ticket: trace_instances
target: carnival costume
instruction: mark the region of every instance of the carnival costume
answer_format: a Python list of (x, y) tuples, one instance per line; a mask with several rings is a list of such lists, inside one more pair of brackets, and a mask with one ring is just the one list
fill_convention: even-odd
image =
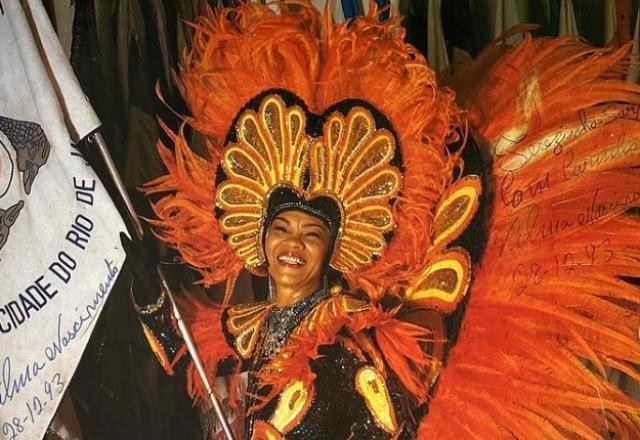
[[(256, 3), (210, 13), (196, 21), (193, 47), (181, 65), (177, 82), (192, 114), (185, 122), (207, 138), (209, 157), (199, 157), (189, 147), (183, 133), (167, 130), (175, 148), (158, 147), (169, 173), (146, 185), (146, 192), (164, 194), (154, 205), (158, 238), (176, 248), (184, 261), (199, 271), (206, 286), (226, 282), (226, 300), (221, 307), (183, 299), (183, 309), (209, 374), (214, 378), (219, 365), (251, 369), (249, 432), (257, 439), (302, 438), (383, 438), (411, 434), (411, 415), (420, 416), (418, 438), (605, 438), (613, 432), (626, 439), (640, 436), (640, 405), (605, 380), (608, 366), (639, 380), (640, 346), (638, 339), (640, 293), (632, 278), (640, 276), (640, 223), (635, 210), (640, 204), (640, 148), (640, 87), (620, 80), (628, 49), (594, 49), (572, 38), (534, 39), (527, 35), (515, 48), (500, 42), (488, 49), (454, 85), (458, 94), (436, 85), (435, 76), (416, 49), (404, 42), (399, 17), (380, 22), (375, 8), (365, 17), (335, 25), (327, 11), (322, 16), (305, 2), (277, 3), (278, 11)], [(241, 269), (265, 276), (264, 236), (276, 212), (299, 208), (326, 221), (333, 238), (329, 265), (342, 279), (283, 311), (268, 303), (226, 306)], [(165, 308), (151, 307), (140, 315), (149, 341), (169, 373), (185, 351), (162, 330), (170, 319)], [(476, 138), (485, 161), (483, 175), (466, 175), (463, 154), (468, 132)], [(479, 210), (481, 251), (472, 259), (460, 240)], [(187, 368), (189, 391), (195, 399), (205, 396), (191, 365)], [(446, 335), (452, 313), (463, 317), (459, 336)], [(331, 416), (350, 424), (329, 432)]]

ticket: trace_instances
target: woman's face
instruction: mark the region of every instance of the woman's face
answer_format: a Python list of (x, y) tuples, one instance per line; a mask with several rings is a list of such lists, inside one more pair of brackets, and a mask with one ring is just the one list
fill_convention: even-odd
[(293, 210), (279, 213), (271, 224), (266, 235), (265, 246), (266, 257), (269, 264), (268, 271), (270, 276), (275, 284), (277, 295), (285, 294), (292, 295), (298, 298), (312, 293), (320, 288), (324, 262), (329, 248), (330, 234), (329, 228), (322, 220), (298, 210)]

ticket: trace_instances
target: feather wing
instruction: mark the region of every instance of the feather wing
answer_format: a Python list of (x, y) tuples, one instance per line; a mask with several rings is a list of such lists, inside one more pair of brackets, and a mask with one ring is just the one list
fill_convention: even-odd
[(452, 349), (420, 431), (420, 438), (607, 438), (614, 432), (621, 438), (640, 438), (640, 404), (606, 381), (605, 367), (613, 367), (639, 381), (640, 347), (638, 340), (640, 291), (630, 278), (640, 277), (640, 222), (636, 212), (640, 202), (640, 87), (620, 79), (629, 49), (595, 49), (571, 38), (541, 39), (526, 38), (515, 49), (495, 44), (472, 66), (463, 85), (458, 91), (476, 136), (493, 159), (486, 203), (491, 203), (486, 250), (475, 272), (466, 314), (456, 346)]

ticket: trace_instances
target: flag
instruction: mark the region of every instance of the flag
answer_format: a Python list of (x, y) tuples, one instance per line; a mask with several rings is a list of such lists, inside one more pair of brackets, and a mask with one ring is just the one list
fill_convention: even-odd
[(67, 387), (124, 259), (118, 236), (124, 225), (105, 189), (73, 144), (96, 130), (100, 123), (79, 86), (41, 3), (33, 0), (0, 0), (0, 109), (0, 417), (0, 438), (37, 439), (42, 437)]
[(429, 65), (435, 72), (440, 72), (449, 66), (449, 61), (444, 33), (442, 24), (441, 11), (441, 0), (428, 0), (428, 22), (427, 27), (428, 33), (427, 56)]

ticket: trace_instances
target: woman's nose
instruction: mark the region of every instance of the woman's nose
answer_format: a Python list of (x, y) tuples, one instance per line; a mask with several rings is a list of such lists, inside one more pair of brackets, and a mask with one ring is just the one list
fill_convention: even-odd
[(294, 247), (303, 249), (305, 246), (304, 240), (303, 239), (303, 235), (300, 233), (295, 233), (290, 235), (287, 241), (290, 246), (294, 246)]

